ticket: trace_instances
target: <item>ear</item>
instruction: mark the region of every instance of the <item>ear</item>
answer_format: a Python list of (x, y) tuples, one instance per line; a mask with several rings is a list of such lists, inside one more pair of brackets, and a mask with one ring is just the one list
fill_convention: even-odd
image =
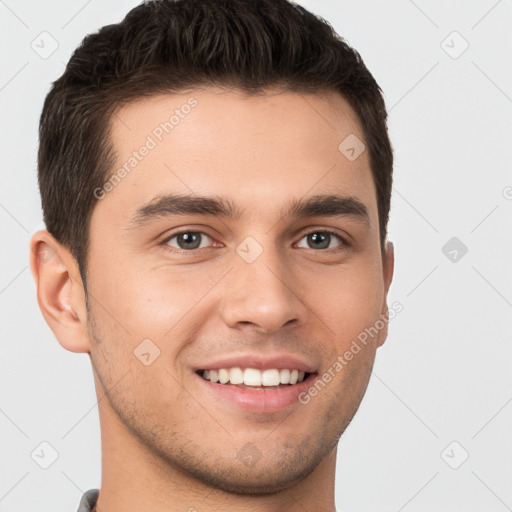
[(384, 323), (384, 327), (379, 332), (377, 346), (381, 346), (385, 341), (387, 337), (388, 331), (389, 310), (387, 302), (387, 295), (392, 281), (394, 270), (394, 247), (393, 243), (388, 241), (386, 244), (385, 252), (383, 256), (383, 268), (384, 290), (383, 304), (381, 312), (381, 318)]
[(71, 352), (90, 352), (90, 343), (87, 328), (87, 311), (83, 286), (77, 263), (67, 248), (63, 247), (47, 230), (40, 230), (33, 235), (30, 242), (30, 268), (36, 284), (39, 307), (47, 323), (62, 346)]

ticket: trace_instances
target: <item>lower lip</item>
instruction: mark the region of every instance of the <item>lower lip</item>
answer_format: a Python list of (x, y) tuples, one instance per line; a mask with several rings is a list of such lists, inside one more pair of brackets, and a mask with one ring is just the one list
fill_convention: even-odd
[(287, 385), (277, 389), (271, 389), (267, 390), (242, 388), (234, 385), (215, 383), (196, 375), (199, 380), (205, 385), (207, 390), (215, 396), (215, 399), (219, 398), (235, 404), (242, 409), (248, 411), (262, 413), (271, 413), (278, 412), (285, 409), (295, 403), (299, 403), (298, 398), (301, 393), (306, 391), (310, 385), (310, 381), (314, 374), (309, 374), (308, 378), (302, 382), (294, 385)]

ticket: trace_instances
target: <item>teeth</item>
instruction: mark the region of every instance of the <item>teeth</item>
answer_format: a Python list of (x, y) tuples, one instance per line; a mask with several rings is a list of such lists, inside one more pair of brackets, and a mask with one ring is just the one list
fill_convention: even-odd
[(280, 372), (280, 380), (281, 384), (289, 384), (290, 382), (290, 370), (286, 369), (282, 369)]
[(218, 374), (219, 378), (219, 382), (222, 384), (228, 383), (230, 379), (230, 375), (228, 370), (224, 369), (219, 369)]
[(244, 372), (244, 384), (248, 386), (261, 386), (262, 382), (261, 383), (262, 377), (261, 373), (259, 370), (251, 368), (247, 368)]
[(275, 369), (269, 369), (264, 371), (261, 375), (261, 382), (263, 386), (278, 386), (280, 383), (280, 374), (279, 370)]
[(273, 387), (288, 384), (292, 385), (303, 381), (305, 377), (305, 372), (294, 369), (269, 369), (262, 371), (252, 368), (247, 368), (243, 370), (238, 366), (233, 368), (222, 368), (215, 370), (204, 370), (202, 376), (205, 379), (215, 383), (238, 385), (236, 384), (244, 384), (245, 386), (264, 387)]
[(244, 383), (244, 372), (238, 367), (234, 367), (236, 368), (231, 368), (229, 371), (229, 376), (230, 376), (229, 380), (231, 384), (240, 384)]

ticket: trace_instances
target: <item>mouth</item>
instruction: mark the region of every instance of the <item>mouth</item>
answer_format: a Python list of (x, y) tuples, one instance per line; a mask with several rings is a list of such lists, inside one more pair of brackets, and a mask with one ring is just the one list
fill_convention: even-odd
[(290, 413), (295, 407), (304, 407), (300, 397), (312, 386), (320, 368), (320, 360), (316, 357), (283, 352), (268, 352), (264, 354), (256, 352), (240, 352), (228, 354), (200, 363), (193, 369), (199, 394), (204, 395), (205, 400), (224, 410), (225, 414), (239, 416), (241, 411), (260, 415), (257, 422), (261, 422), (262, 414), (267, 415), (269, 422), (276, 418), (271, 413)]
[(201, 378), (209, 382), (227, 386), (235, 386), (239, 388), (246, 389), (264, 391), (275, 390), (297, 385), (308, 379), (311, 373), (292, 368), (283, 368), (285, 369), (274, 368), (262, 370), (254, 368), (249, 368), (234, 367), (230, 368), (206, 369), (201, 369), (196, 372)]
[(208, 401), (218, 406), (226, 407), (231, 411), (235, 412), (240, 410), (258, 414), (265, 414), (276, 413), (288, 410), (292, 407), (301, 407), (300, 397), (312, 384), (316, 373), (311, 373), (295, 368), (272, 368), (260, 369), (249, 367), (231, 367), (227, 368), (216, 368), (200, 369), (195, 372)]

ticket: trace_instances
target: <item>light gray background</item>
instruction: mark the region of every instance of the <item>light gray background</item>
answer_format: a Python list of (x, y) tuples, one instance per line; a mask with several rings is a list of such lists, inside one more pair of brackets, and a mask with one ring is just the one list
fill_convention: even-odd
[[(373, 376), (359, 412), (341, 439), (336, 486), (337, 507), (344, 511), (512, 511), (512, 358), (511, 330), (512, 284), (510, 259), (512, 244), (512, 136), (511, 118), (512, 106), (512, 4), (509, 0), (461, 1), (362, 1), (309, 0), (300, 3), (326, 18), (360, 53), (385, 92), (396, 161), (390, 232), (396, 251), (396, 269), (389, 302), (400, 301), (405, 309), (391, 322), (388, 340), (378, 353)], [(0, 0), (1, 73), (0, 78), (1, 131), (0, 246), (1, 381), (0, 424), (0, 512), (75, 511), (83, 491), (100, 485), (100, 451), (99, 422), (89, 357), (67, 352), (58, 344), (39, 311), (28, 263), (29, 235), (43, 226), (36, 178), (37, 120), (50, 83), (60, 75), (72, 51), (86, 34), (121, 19), (137, 1), (64, 0), (43, 2)], [(30, 455), (45, 440), (58, 452), (58, 459), (47, 469), (42, 469)], [(454, 236), (469, 249), (465, 255), (457, 248), (457, 255), (441, 248)], [(41, 53), (52, 50), (52, 37), (59, 47), (49, 58), (41, 58), (31, 44)], [(42, 447), (47, 460), (51, 450)]]

